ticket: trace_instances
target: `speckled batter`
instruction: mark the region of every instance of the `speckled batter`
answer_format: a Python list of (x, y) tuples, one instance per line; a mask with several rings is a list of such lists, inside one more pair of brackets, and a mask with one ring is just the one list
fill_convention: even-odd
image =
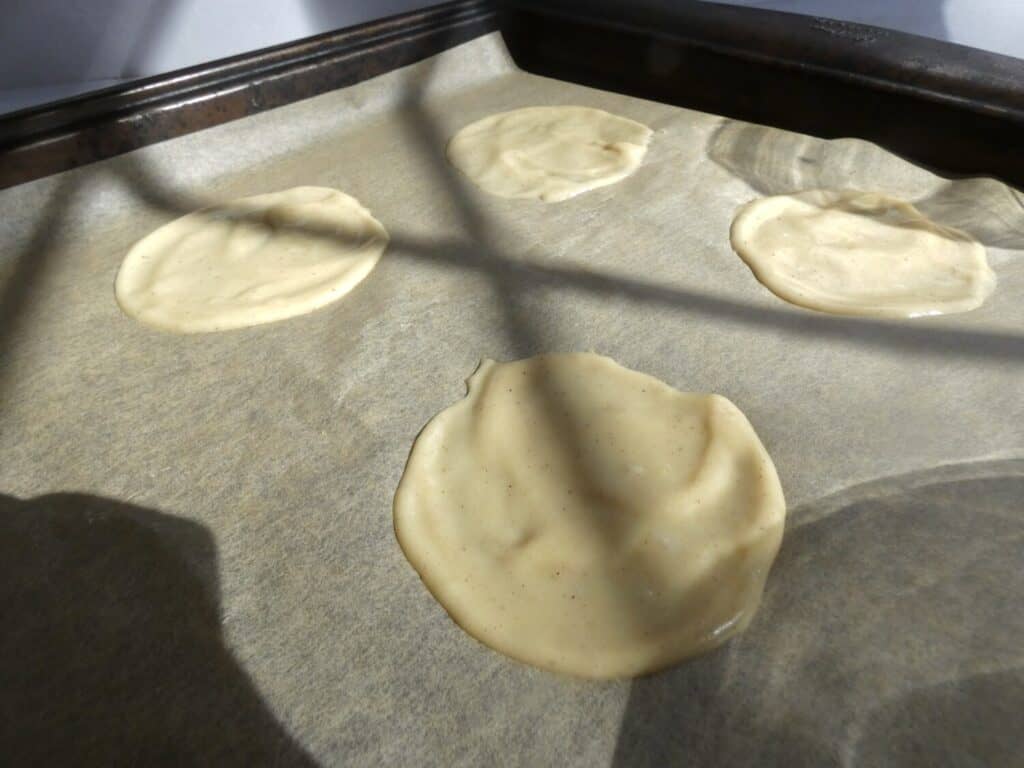
[(597, 109), (574, 106), (526, 107), (493, 115), (466, 126), (453, 137), (447, 148), (448, 160), (488, 193), (509, 198), (535, 198), (548, 202), (562, 201), (587, 191), (619, 181), (635, 171), (642, 162), (652, 131), (638, 122)]
[(395, 529), (402, 549), (434, 596), (467, 632), (495, 649), (529, 664), (585, 677), (606, 678), (642, 675), (716, 646), (746, 627), (754, 614), (783, 533), (785, 502), (774, 466), (746, 417), (722, 396), (679, 392), (661, 381), (594, 354), (542, 355), (514, 363), (483, 362), (469, 381), (467, 397), (436, 416), (417, 438), (395, 498)]
[(933, 223), (909, 203), (879, 194), (852, 190), (815, 190), (759, 199), (739, 209), (731, 229), (731, 244), (763, 284), (783, 299), (808, 308), (838, 314), (905, 317), (963, 312), (979, 307), (994, 290), (996, 279), (988, 264), (984, 247), (965, 233)]
[(320, 187), (298, 187), (284, 191), (244, 198), (184, 216), (161, 227), (137, 243), (127, 254), (116, 279), (115, 294), (122, 311), (143, 323), (166, 331), (189, 333), (225, 330), (266, 323), (307, 313), (340, 299), (371, 273), (389, 239), (384, 228), (357, 200), (337, 190)]

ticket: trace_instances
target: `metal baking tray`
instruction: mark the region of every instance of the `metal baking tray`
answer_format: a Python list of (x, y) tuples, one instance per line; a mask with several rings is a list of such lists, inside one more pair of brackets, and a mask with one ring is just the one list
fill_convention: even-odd
[[(1024, 228), (1022, 136), (1024, 62), (855, 24), (699, 3), (454, 3), (0, 118), (0, 613), (0, 751), (11, 764), (550, 765), (1016, 765), (1024, 751), (1019, 715), (1024, 698)], [(415, 434), (431, 415), (457, 399), (478, 360), (590, 348), (687, 390), (723, 392), (747, 413), (776, 461), (790, 505), (786, 537), (760, 612), (750, 630), (714, 653), (643, 680), (596, 683), (563, 678), (517, 664), (477, 644), (450, 621), (403, 558), (391, 531), (391, 497)], [(393, 234), (388, 252), (366, 282), (339, 304), (301, 318), (237, 332), (186, 337), (155, 333), (119, 315), (111, 284), (125, 249), (155, 226), (212, 201), (301, 184), (338, 186), (366, 203)], [(985, 307), (964, 315), (893, 322), (830, 317), (787, 306), (763, 289), (728, 248), (727, 228), (735, 207), (759, 195), (838, 183), (890, 190), (984, 241), (1001, 284)], [(444, 141), (464, 123), (500, 109), (572, 101), (646, 121), (657, 131), (642, 169), (625, 181), (555, 206), (489, 198), (470, 187), (443, 160)]]

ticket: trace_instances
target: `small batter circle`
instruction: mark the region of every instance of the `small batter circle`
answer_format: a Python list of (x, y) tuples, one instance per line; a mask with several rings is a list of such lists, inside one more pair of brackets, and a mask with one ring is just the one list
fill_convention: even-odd
[(876, 193), (847, 190), (814, 190), (759, 199), (740, 208), (731, 227), (731, 245), (763, 284), (782, 299), (810, 309), (839, 314), (891, 317), (910, 317), (962, 312), (978, 308), (994, 290), (996, 279), (987, 261), (984, 247), (965, 233), (933, 222), (907, 202)]
[(435, 416), (416, 439), (394, 501), (395, 532), (402, 549), (432, 594), (465, 631), (498, 651), (535, 666), (589, 678), (614, 678), (645, 674), (717, 646), (746, 627), (754, 614), (783, 533), (785, 503), (775, 467), (747, 419), (729, 400), (717, 395), (686, 393), (595, 354), (543, 355), (512, 363), (483, 362), (468, 382), (468, 397)]
[(552, 106), (524, 108), (492, 115), (466, 126), (450, 140), (447, 150), (449, 161), (486, 192), (506, 198), (533, 198), (548, 202), (562, 201), (592, 189), (618, 182), (636, 170), (642, 162), (652, 131), (641, 123), (597, 109), (574, 106)]
[(333, 188), (299, 187), (284, 191), (248, 197), (192, 213), (164, 225), (134, 245), (124, 259), (115, 282), (115, 297), (124, 313), (157, 329), (182, 333), (221, 331), (276, 321), (310, 312), (342, 298), (370, 273), (386, 247), (388, 236), (383, 226), (355, 199)]

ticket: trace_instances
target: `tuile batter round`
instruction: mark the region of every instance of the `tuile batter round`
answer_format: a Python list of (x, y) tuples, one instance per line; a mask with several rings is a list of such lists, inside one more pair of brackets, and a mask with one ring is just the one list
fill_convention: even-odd
[(757, 199), (738, 210), (730, 233), (731, 245), (766, 287), (783, 299), (806, 308), (838, 314), (890, 317), (911, 317), (969, 311), (981, 305), (995, 288), (996, 277), (988, 265), (984, 247), (964, 232), (934, 223), (905, 201), (875, 193), (852, 190), (811, 190), (800, 193)]
[(593, 189), (620, 181), (635, 171), (642, 162), (652, 131), (641, 123), (597, 109), (575, 106), (546, 106), (523, 108), (486, 117), (463, 128), (450, 141), (447, 150), (449, 161), (486, 192), (506, 198), (535, 198), (547, 202), (559, 202)]
[(370, 273), (386, 247), (388, 236), (383, 226), (355, 199), (333, 188), (299, 187), (283, 191), (243, 198), (186, 215), (163, 226), (135, 244), (124, 259), (115, 283), (116, 300), (126, 314), (148, 325), (167, 331), (186, 333), (219, 331), (273, 322), (314, 311), (343, 297)]
[(652, 377), (622, 367), (607, 357), (584, 353), (539, 356), (512, 363), (483, 362), (468, 382), (467, 397), (434, 417), (416, 439), (394, 500), (394, 523), (399, 544), (431, 593), (465, 631), (500, 652), (538, 667), (590, 678), (640, 676), (717, 646), (749, 625), (783, 535), (785, 501), (775, 468), (746, 417), (722, 396), (680, 392)]

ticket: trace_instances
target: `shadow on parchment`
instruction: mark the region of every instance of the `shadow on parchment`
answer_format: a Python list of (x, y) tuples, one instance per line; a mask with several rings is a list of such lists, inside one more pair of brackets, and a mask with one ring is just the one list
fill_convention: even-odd
[[(845, 139), (829, 140), (755, 124), (726, 120), (710, 136), (706, 151), (710, 159), (763, 195), (779, 195), (820, 188), (852, 188), (867, 191), (887, 192), (886, 173), (893, 166), (892, 153), (866, 141)], [(950, 179), (928, 196), (912, 201), (920, 211), (941, 225), (963, 230), (986, 246), (1024, 250), (1024, 194), (1001, 182), (988, 178)], [(896, 166), (908, 167), (909, 161), (897, 161)]]
[[(1024, 362), (1024, 334), (982, 330), (933, 325), (916, 320), (882, 320), (834, 315), (794, 308), (782, 301), (771, 307), (745, 303), (696, 290), (676, 287), (624, 274), (614, 274), (529, 260), (498, 247), (493, 225), (476, 208), (466, 182), (457, 176), (444, 157), (444, 140), (424, 115), (406, 112), (411, 139), (431, 148), (423, 156), (461, 209), (466, 235), (457, 239), (427, 239), (393, 228), (384, 258), (431, 263), (444, 268), (489, 276), (495, 299), (503, 309), (506, 333), (518, 355), (525, 356), (557, 347), (557, 328), (540, 327), (521, 302), (529, 292), (539, 289), (555, 289), (592, 294), (611, 300), (659, 305), (699, 319), (766, 329), (785, 335), (854, 344), (921, 355), (932, 355), (964, 359), (990, 359)], [(150, 207), (180, 215), (193, 212), (211, 202), (179, 192), (158, 177), (138, 156), (126, 156), (109, 161), (106, 169)], [(337, 231), (322, 231), (303, 225), (302, 233), (339, 240)], [(359, 286), (345, 301), (359, 301)], [(367, 284), (380, 277), (376, 270), (366, 278)]]
[[(23, 249), (13, 257), (0, 285), (0, 360), (6, 358), (10, 346), (14, 341), (20, 327), (33, 312), (35, 303), (41, 299), (39, 288), (52, 264), (53, 253), (57, 246), (58, 233), (81, 182), (76, 176), (65, 176), (56, 186), (39, 218), (39, 222)], [(2, 391), (4, 370), (0, 367), (0, 395)]]
[[(740, 765), (752, 753), (735, 751), (745, 746), (762, 750), (756, 764), (824, 764), (836, 753), (835, 743), (849, 749), (868, 747), (844, 726), (850, 720), (864, 733), (870, 733), (870, 718), (861, 714), (911, 698), (913, 692), (943, 685), (937, 680), (875, 700), (861, 691), (859, 699), (847, 701), (842, 692), (860, 682), (859, 671), (842, 666), (856, 656), (832, 658), (828, 647), (821, 649), (818, 623), (803, 612), (814, 595), (801, 602), (788, 601), (776, 586), (782, 578), (794, 591), (800, 587), (800, 543), (818, 530), (817, 539), (804, 544), (804, 557), (817, 563), (816, 573), (831, 574), (838, 566), (860, 575), (861, 562), (841, 548), (848, 540), (833, 533), (836, 525), (847, 517), (883, 526), (889, 521), (867, 502), (856, 501), (849, 511), (790, 533), (769, 587), (764, 613), (745, 636), (706, 658), (634, 684), (616, 756), (620, 764), (660, 764), (656, 758), (686, 759), (696, 765)], [(526, 262), (515, 254), (498, 251), (492, 225), (479, 212), (465, 182), (454, 173), (443, 157), (444, 138), (418, 105), (415, 91), (403, 107), (410, 140), (421, 143), (433, 168), (462, 211), (467, 240), (429, 243), (395, 231), (386, 257), (431, 261), (456, 269), (490, 274), (496, 299), (502, 302), (506, 331), (516, 353), (524, 356), (552, 347), (551, 334), (558, 330), (540, 328), (519, 301), (524, 292), (543, 286), (554, 286), (621, 299), (663, 304), (683, 312), (726, 322), (772, 327), (782, 333), (839, 339), (949, 356), (1024, 359), (1024, 336), (829, 317), (797, 311), (763, 308), (632, 278)], [(182, 641), (205, 649), (224, 662), (211, 671), (196, 660), (197, 677), (206, 676), (206, 686), (197, 685), (188, 695), (211, 703), (197, 707), (203, 722), (180, 725), (185, 745), (211, 743), (229, 756), (219, 762), (230, 762), (234, 747), (216, 739), (223, 735), (210, 724), (225, 721), (233, 734), (251, 731), (263, 734), (238, 747), (247, 762), (263, 763), (271, 752), (301, 765), (306, 758), (282, 733), (220, 641), (220, 634), (207, 623)], [(97, 685), (96, 701), (68, 696), (78, 712), (87, 701), (99, 718), (113, 721), (122, 711), (117, 696), (125, 696), (140, 724), (112, 728), (113, 738), (129, 740), (129, 748), (145, 748), (132, 740), (133, 734), (168, 726), (149, 710), (148, 690), (177, 692), (190, 685), (187, 673), (167, 678), (157, 656), (191, 658), (188, 652), (170, 648), (155, 655), (117, 657), (122, 675), (154, 679), (132, 696), (103, 687), (121, 680), (86, 680)], [(150, 171), (137, 154), (120, 158), (107, 166), (146, 201), (172, 213), (187, 213), (201, 206), (176, 193)], [(71, 653), (93, 653), (94, 646), (79, 647), (59, 634), (24, 653), (44, 655), (61, 646)], [(817, 693), (806, 702), (787, 700), (787, 683), (803, 675), (810, 675), (802, 687)], [(184, 604), (171, 601), (170, 612), (183, 620), (194, 613), (188, 607), (201, 599), (183, 589)], [(787, 619), (797, 627), (810, 622), (804, 633), (810, 649), (792, 648)], [(821, 593), (838, 603), (851, 598), (846, 591), (827, 583)], [(77, 667), (62, 672), (76, 691), (84, 689), (75, 676), (89, 672)], [(771, 663), (744, 661), (743, 648), (755, 649)], [(116, 571), (97, 580), (116, 591), (121, 582)], [(38, 663), (28, 667), (49, 691), (51, 684)], [(826, 733), (815, 727), (821, 713), (833, 713), (839, 724), (826, 719)], [(851, 540), (866, 549), (876, 545), (863, 531)], [(10, 315), (20, 314), (21, 290), (4, 293), (16, 302)], [(23, 677), (20, 690), (24, 696), (42, 696)], [(183, 636), (180, 630), (168, 639), (157, 631), (156, 648)], [(886, 667), (880, 681), (900, 680), (897, 670)], [(833, 560), (818, 558), (816, 547), (832, 547)], [(42, 633), (45, 619), (33, 618), (24, 622)], [(56, 713), (74, 724), (73, 713), (58, 705)], [(111, 658), (103, 656), (88, 667), (102, 668)], [(984, 657), (965, 653), (959, 664)], [(25, 641), (23, 632), (2, 642)], [(149, 619), (150, 625), (162, 626), (159, 616)], [(5, 699), (5, 709), (22, 710)], [(842, 625), (846, 633), (864, 628)], [(59, 630), (62, 618), (49, 618)], [(149, 761), (150, 753), (141, 753), (139, 761)], [(1019, 499), (1022, 489), (1019, 482), (1014, 488)], [(27, 249), (24, 259), (38, 255)], [(851, 612), (862, 620), (865, 612)], [(999, 674), (1018, 675), (1013, 669)], [(885, 689), (877, 684), (868, 692)]]
[(216, 547), (209, 531), (196, 523), (116, 501), (78, 494), (63, 493), (22, 500), (0, 494), (0, 616), (0, 754), (8, 765), (254, 765), (315, 766), (277, 721), (225, 644), (221, 629)]
[[(1024, 669), (978, 675), (961, 680), (950, 681), (913, 691), (901, 698), (881, 706), (869, 715), (860, 739), (857, 764), (865, 766), (889, 765), (952, 766), (1012, 766), (1024, 759), (1024, 737), (1009, 725), (1024, 712)], [(1003, 724), (994, 732), (993, 723)]]
[(866, 484), (794, 511), (761, 608), (749, 630), (716, 652), (666, 672), (633, 681), (615, 752), (614, 766), (857, 766), (1012, 765), (1024, 752), (1020, 713), (1024, 702), (1024, 500), (1024, 460), (945, 468)]

